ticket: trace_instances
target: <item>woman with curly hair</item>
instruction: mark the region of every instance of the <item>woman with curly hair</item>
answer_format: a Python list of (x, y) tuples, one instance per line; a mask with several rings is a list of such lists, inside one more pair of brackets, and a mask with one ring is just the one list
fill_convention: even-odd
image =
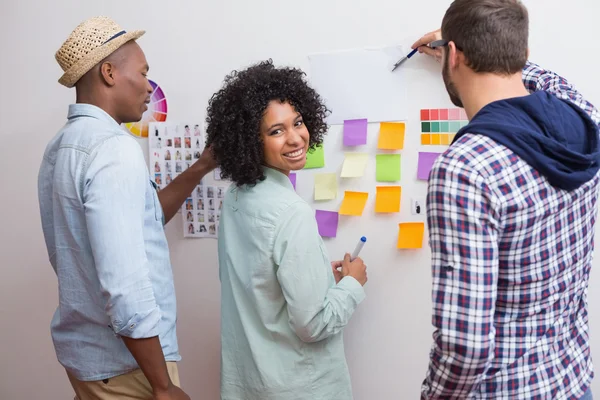
[(225, 196), (219, 230), (219, 257), (222, 300), (221, 312), (222, 352), (221, 379), (221, 398), (227, 400), (352, 399), (351, 383), (343, 349), (342, 330), (365, 295), (362, 286), (367, 282), (366, 267), (360, 258), (351, 262), (347, 253), (344, 260), (331, 263), (318, 231), (313, 209), (296, 194), (288, 176), (290, 171), (304, 168), (308, 149), (321, 143), (327, 130), (325, 119), (328, 111), (320, 97), (306, 82), (302, 71), (294, 68), (275, 68), (270, 60), (227, 76), (223, 88), (210, 99), (207, 118), (207, 140), (221, 169), (222, 177), (234, 181)]

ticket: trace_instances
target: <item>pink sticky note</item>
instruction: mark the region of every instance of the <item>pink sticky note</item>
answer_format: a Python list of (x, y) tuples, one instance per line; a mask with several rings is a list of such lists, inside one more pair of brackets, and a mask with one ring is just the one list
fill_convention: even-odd
[(294, 188), (295, 191), (296, 189), (296, 177), (297, 179), (296, 173), (290, 173), (289, 176), (289, 178)]
[(368, 119), (358, 119), (354, 120), (344, 120), (344, 146), (352, 146), (365, 145), (367, 142), (367, 127)]
[(436, 159), (441, 153), (425, 152), (419, 152), (417, 178), (420, 180), (428, 180), (429, 174)]
[(319, 234), (323, 237), (336, 237), (338, 225), (339, 216), (337, 212), (326, 211), (320, 210), (316, 210), (316, 219), (317, 221)]

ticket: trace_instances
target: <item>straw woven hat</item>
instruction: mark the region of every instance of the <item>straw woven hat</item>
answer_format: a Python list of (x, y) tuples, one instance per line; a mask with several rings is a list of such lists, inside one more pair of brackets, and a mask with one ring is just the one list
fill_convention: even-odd
[(73, 87), (80, 78), (101, 61), (130, 40), (136, 40), (146, 32), (139, 30), (127, 32), (111, 19), (107, 17), (100, 16), (91, 18), (78, 25), (56, 53), (55, 57), (64, 72), (58, 82), (67, 87)]

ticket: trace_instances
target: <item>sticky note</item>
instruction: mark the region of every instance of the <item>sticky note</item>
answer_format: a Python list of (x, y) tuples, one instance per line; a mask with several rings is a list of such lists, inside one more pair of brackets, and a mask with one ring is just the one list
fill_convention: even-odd
[(344, 198), (339, 211), (339, 215), (361, 216), (362, 214), (368, 198), (368, 192), (360, 192), (346, 191)]
[(354, 146), (363, 145), (367, 143), (367, 126), (368, 122), (367, 119), (357, 119), (353, 120), (345, 120), (343, 129), (344, 133), (344, 146)]
[(398, 150), (403, 149), (405, 133), (405, 123), (380, 122), (380, 130), (378, 144), (378, 149)]
[(364, 174), (368, 159), (368, 153), (346, 153), (344, 161), (342, 168), (341, 177), (346, 178), (358, 177), (362, 177)]
[(441, 153), (425, 152), (420, 152), (418, 157), (417, 178), (420, 180), (428, 180), (429, 174), (436, 159)]
[(323, 237), (336, 237), (338, 227), (339, 215), (337, 212), (326, 211), (320, 210), (316, 210), (316, 217), (318, 228), (319, 234)]
[(293, 172), (289, 174), (289, 178), (294, 188), (295, 191), (296, 189), (296, 177), (297, 179), (296, 173), (293, 173)]
[(335, 173), (324, 173), (322, 174), (316, 174), (314, 177), (314, 200), (329, 200), (337, 198), (337, 177)]
[(401, 158), (400, 154), (377, 154), (376, 157), (376, 180), (379, 182), (392, 182), (399, 181), (401, 176)]
[(325, 161), (323, 145), (322, 144), (313, 149), (309, 149), (307, 153), (307, 160), (304, 169), (321, 168), (325, 166)]
[(377, 186), (376, 191), (376, 198), (375, 213), (396, 213), (400, 211), (401, 193), (401, 186)]
[(417, 249), (422, 248), (423, 237), (424, 233), (424, 222), (415, 222), (411, 223), (399, 223), (399, 232), (397, 246), (398, 249)]

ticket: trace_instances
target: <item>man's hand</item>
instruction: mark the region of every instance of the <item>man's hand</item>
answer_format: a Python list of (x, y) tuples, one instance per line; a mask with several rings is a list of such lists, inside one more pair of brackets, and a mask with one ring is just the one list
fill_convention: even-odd
[(211, 150), (210, 146), (207, 146), (202, 153), (200, 157), (200, 158), (195, 162), (199, 164), (199, 166), (204, 167), (202, 169), (208, 172), (212, 171), (213, 170), (217, 167), (217, 164), (213, 154)]
[(191, 398), (180, 388), (172, 384), (167, 390), (156, 393), (154, 393), (154, 400), (191, 400)]
[(426, 34), (414, 43), (411, 47), (413, 49), (418, 48), (418, 53), (424, 53), (435, 58), (439, 62), (441, 63), (442, 57), (442, 48), (431, 49), (428, 44), (434, 41), (442, 39), (441, 29), (435, 30), (437, 31), (430, 32)]

